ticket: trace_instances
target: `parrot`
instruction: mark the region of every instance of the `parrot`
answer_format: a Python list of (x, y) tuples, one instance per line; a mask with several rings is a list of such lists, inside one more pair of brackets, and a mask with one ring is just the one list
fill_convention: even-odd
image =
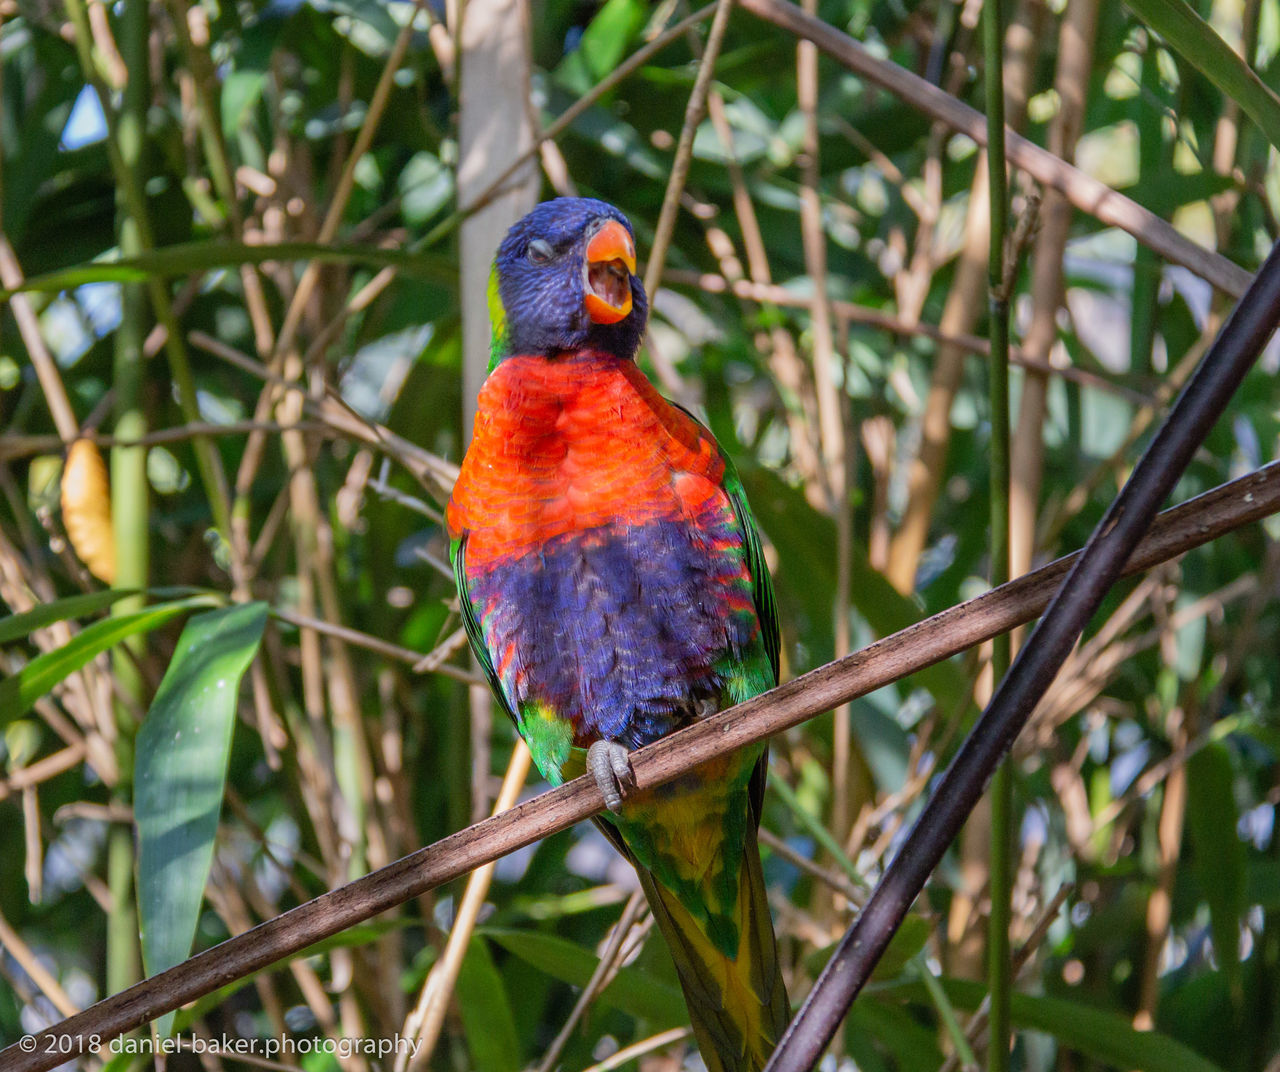
[(445, 514), (465, 634), (499, 704), (514, 722), (542, 776), (553, 785), (590, 771), (607, 803), (596, 823), (633, 867), (674, 962), (699, 1048), (709, 1072), (752, 1072), (763, 1068), (790, 1018), (757, 845), (767, 760), (763, 743), (716, 758), (663, 786), (639, 792), (632, 779), (629, 752), (777, 684), (780, 644), (775, 600), (759, 537), (738, 473), (709, 431), (687, 411), (663, 398), (635, 363), (649, 313), (631, 223), (617, 208), (593, 198), (561, 198), (542, 202), (509, 229), (496, 253), (488, 292), (493, 331), (488, 375), (479, 392), (473, 433)]

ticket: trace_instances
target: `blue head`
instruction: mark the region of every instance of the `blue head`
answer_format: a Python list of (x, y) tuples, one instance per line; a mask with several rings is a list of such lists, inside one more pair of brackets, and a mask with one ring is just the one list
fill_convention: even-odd
[(541, 203), (512, 227), (498, 249), (491, 286), (491, 309), (494, 321), (493, 364), (512, 354), (554, 355), (566, 351), (593, 349), (632, 359), (638, 349), (647, 319), (648, 305), (641, 281), (635, 274), (635, 238), (628, 220), (614, 207), (601, 201), (584, 198), (560, 198)]

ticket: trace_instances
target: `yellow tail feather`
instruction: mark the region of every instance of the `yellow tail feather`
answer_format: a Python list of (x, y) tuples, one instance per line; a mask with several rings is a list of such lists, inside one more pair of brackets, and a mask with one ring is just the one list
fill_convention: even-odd
[(651, 910), (673, 956), (691, 1018), (693, 1030), (709, 1072), (758, 1072), (763, 1069), (789, 1019), (788, 1003), (777, 958), (776, 944), (768, 907), (754, 825), (748, 824), (735, 913), (740, 937), (737, 957), (732, 959), (717, 949), (699, 922), (683, 906), (674, 894), (665, 888), (644, 867), (636, 867)]

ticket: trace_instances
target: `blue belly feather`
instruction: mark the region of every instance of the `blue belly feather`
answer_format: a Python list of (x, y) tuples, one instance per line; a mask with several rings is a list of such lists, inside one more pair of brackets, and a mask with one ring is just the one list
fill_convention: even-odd
[(507, 698), (516, 712), (538, 702), (572, 723), (578, 746), (604, 737), (636, 749), (721, 705), (725, 659), (744, 656), (761, 644), (756, 615), (740, 613), (748, 591), (741, 535), (727, 524), (707, 530), (681, 522), (660, 521), (639, 525), (615, 524), (550, 540), (538, 554), (499, 564), (470, 581), (470, 594)]

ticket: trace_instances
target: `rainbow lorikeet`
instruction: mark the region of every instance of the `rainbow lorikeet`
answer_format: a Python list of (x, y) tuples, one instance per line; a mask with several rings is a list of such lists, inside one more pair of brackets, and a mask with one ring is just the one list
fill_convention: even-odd
[(779, 637), (770, 580), (738, 475), (709, 432), (685, 411), (662, 398), (634, 363), (648, 314), (630, 224), (616, 208), (594, 199), (563, 198), (542, 203), (509, 230), (497, 253), (491, 287), (494, 334), (489, 376), (480, 391), (474, 433), (447, 511), (453, 563), (467, 635), (500, 704), (517, 725), (542, 775), (555, 786), (589, 768), (600, 784), (610, 811), (598, 825), (635, 867), (661, 933), (671, 949), (704, 1060), (712, 1072), (762, 1069), (789, 1017), (756, 843), (767, 760), (762, 746), (726, 755), (661, 788), (625, 794), (631, 750), (771, 687), (777, 682)]

